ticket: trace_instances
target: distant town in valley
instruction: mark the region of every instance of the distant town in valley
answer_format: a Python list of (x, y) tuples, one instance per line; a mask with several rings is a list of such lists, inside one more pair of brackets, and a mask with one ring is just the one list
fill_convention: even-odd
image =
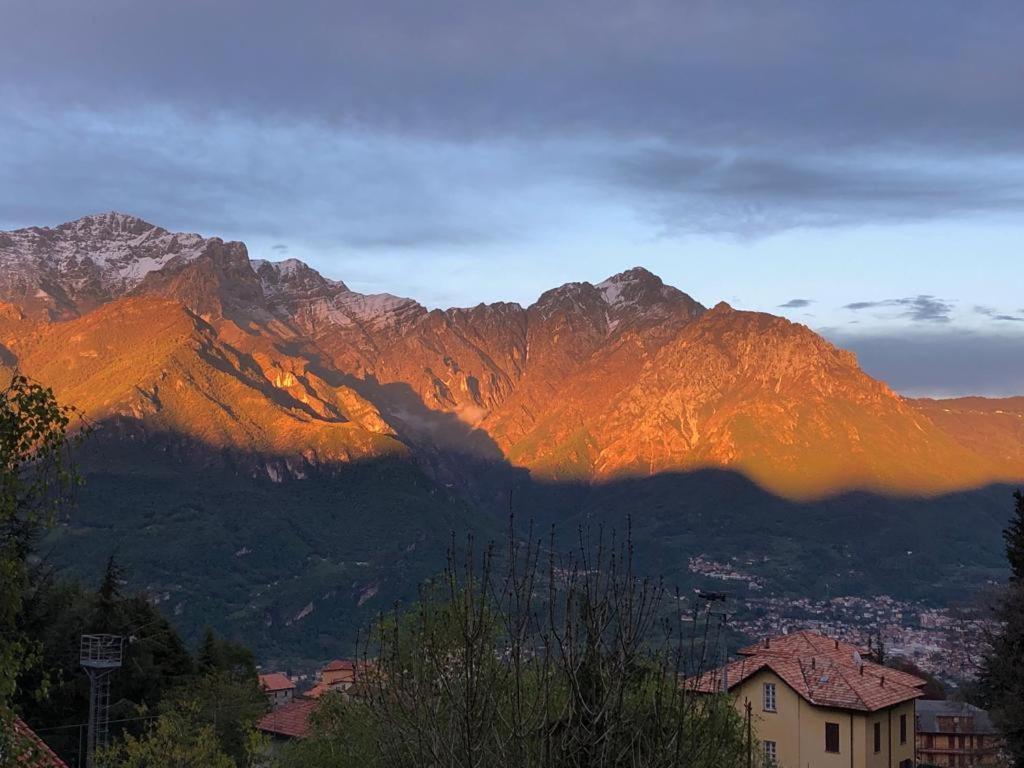
[[(936, 607), (917, 602), (896, 599), (886, 595), (864, 596), (839, 595), (819, 600), (791, 595), (774, 597), (768, 594), (763, 579), (751, 575), (734, 564), (716, 562), (699, 556), (689, 560), (690, 572), (724, 584), (723, 590), (732, 585), (741, 587), (724, 601), (720, 610), (726, 615), (728, 627), (751, 639), (783, 634), (791, 630), (804, 629), (835, 637), (862, 647), (881, 641), (888, 656), (907, 659), (921, 669), (954, 686), (976, 679), (986, 635), (998, 628), (983, 594), (970, 605)], [(692, 602), (700, 606), (703, 602), (694, 597)], [(989, 592), (988, 599), (994, 599), (994, 592)]]

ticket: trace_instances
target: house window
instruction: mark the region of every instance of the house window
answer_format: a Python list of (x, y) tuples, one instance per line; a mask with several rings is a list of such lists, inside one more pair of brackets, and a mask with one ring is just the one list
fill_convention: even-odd
[(875, 722), (873, 728), (874, 753), (878, 753), (881, 751), (881, 726), (880, 722)]
[(776, 687), (774, 683), (765, 683), (763, 687), (763, 710), (767, 712), (776, 712)]
[(900, 744), (906, 744), (907, 740), (907, 718), (906, 714), (900, 714)]
[(764, 755), (764, 764), (765, 768), (774, 768), (778, 765), (777, 758), (777, 743), (774, 741), (763, 741)]
[(825, 752), (838, 754), (840, 751), (840, 738), (839, 723), (826, 722), (825, 727)]

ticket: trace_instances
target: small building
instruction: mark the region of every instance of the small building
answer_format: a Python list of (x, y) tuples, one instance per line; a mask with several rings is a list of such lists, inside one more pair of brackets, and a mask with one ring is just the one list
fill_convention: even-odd
[(304, 695), (308, 698), (316, 699), (331, 691), (348, 692), (357, 681), (366, 668), (366, 663), (348, 660), (332, 660), (320, 671), (318, 682)]
[(296, 685), (285, 674), (278, 672), (259, 674), (259, 684), (261, 689), (266, 695), (272, 707), (276, 708), (293, 700)]
[[(16, 716), (13, 721), (13, 732), (11, 742), (13, 753), (10, 757), (10, 764), (22, 768), (68, 768), (65, 762), (58, 757), (26, 723)], [(0, 749), (0, 765), (8, 765), (8, 756), (3, 754)]]
[(912, 768), (915, 763), (915, 703), (926, 681), (917, 677), (867, 661), (861, 648), (812, 632), (799, 632), (773, 638), (740, 650), (740, 659), (687, 682), (699, 692), (710, 694), (728, 692), (742, 716), (750, 715), (761, 753), (756, 758), (756, 765), (783, 768)]
[(986, 711), (968, 704), (949, 701), (919, 701), (917, 707), (917, 747), (919, 764), (971, 768), (1001, 765), (1000, 757), (1003, 744)]

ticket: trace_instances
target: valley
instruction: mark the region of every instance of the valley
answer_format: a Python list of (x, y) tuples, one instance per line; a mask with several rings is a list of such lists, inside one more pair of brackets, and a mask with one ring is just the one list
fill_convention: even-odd
[(194, 639), (207, 624), (248, 642), (268, 661), (320, 660), (350, 649), (367, 617), (399, 600), (414, 600), (418, 585), (440, 569), (453, 538), (501, 539), (513, 512), (518, 535), (555, 526), (557, 541), (571, 542), (579, 529), (631, 530), (639, 565), (689, 590), (701, 582), (688, 566), (694, 557), (748, 562), (766, 597), (821, 599), (836, 595), (881, 595), (940, 608), (1003, 577), (1001, 533), (1012, 485), (1024, 479), (1024, 405), (1020, 399), (908, 400), (862, 371), (853, 355), (780, 316), (702, 305), (641, 267), (596, 283), (570, 283), (548, 291), (529, 307), (506, 303), (440, 310), (389, 294), (363, 295), (297, 261), (250, 260), (244, 244), (170, 232), (125, 214), (107, 213), (52, 227), (0, 232), (0, 367), (29, 374), (79, 409), (94, 429), (79, 457), (87, 479), (76, 508), (46, 541), (45, 554), (61, 567), (93, 581), (111, 552), (123, 560), (132, 579)]

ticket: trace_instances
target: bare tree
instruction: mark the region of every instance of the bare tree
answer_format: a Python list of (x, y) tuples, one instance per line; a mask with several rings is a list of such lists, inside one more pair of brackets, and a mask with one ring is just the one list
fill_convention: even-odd
[(728, 697), (700, 695), (685, 681), (700, 676), (720, 640), (721, 622), (683, 620), (680, 596), (658, 580), (634, 573), (632, 538), (581, 531), (572, 552), (558, 555), (553, 532), (546, 543), (532, 534), (519, 541), (510, 522), (507, 545), (499, 550), (493, 543), (478, 551), (471, 538), (457, 556), (454, 541), (443, 576), (423, 589), (420, 601), (406, 613), (397, 609), (378, 619), (362, 651), (361, 676), (350, 706), (365, 708), (376, 730), (380, 765), (449, 768), (655, 768), (675, 766), (727, 768), (745, 764), (747, 748), (741, 721)]

